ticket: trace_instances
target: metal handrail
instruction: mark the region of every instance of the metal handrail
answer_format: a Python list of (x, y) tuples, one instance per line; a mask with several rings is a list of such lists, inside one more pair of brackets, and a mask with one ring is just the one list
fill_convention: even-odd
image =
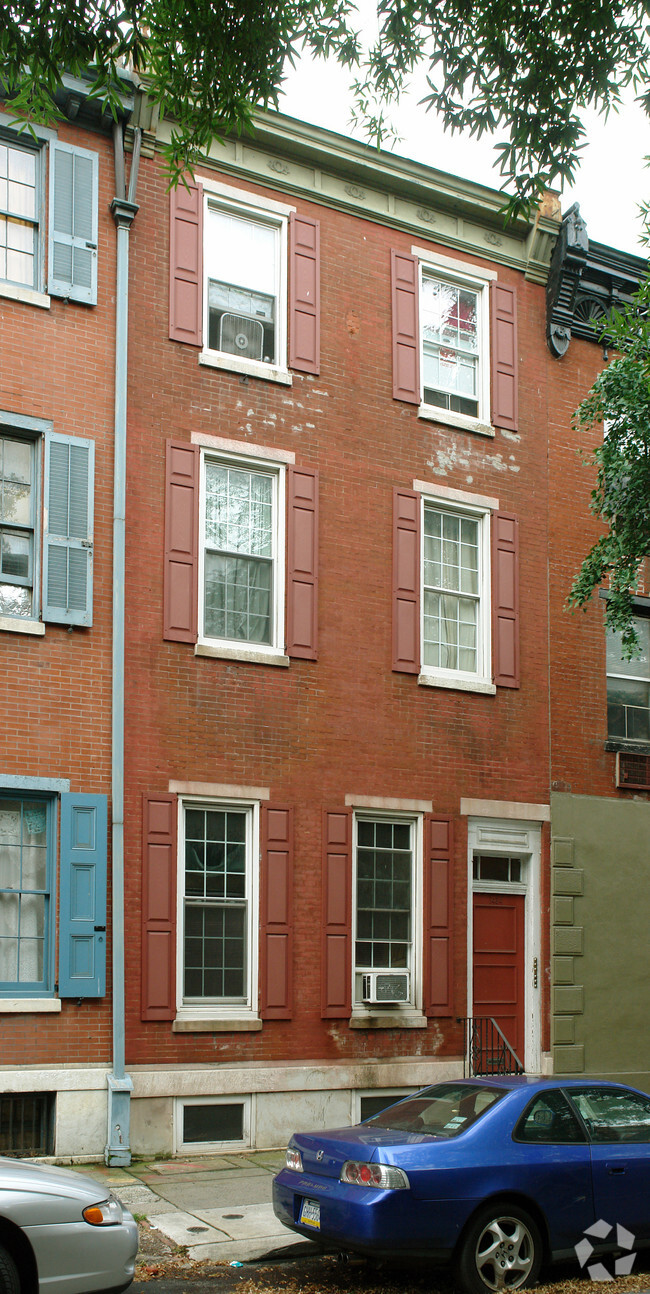
[(458, 1022), (464, 1025), (464, 1040), (463, 1073), (464, 1077), (488, 1077), (493, 1075), (520, 1074), (525, 1073), (524, 1066), (493, 1017), (459, 1017)]

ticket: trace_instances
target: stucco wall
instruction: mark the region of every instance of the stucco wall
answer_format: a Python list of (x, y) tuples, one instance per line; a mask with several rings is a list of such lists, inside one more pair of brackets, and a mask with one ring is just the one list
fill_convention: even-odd
[(627, 1080), (650, 1091), (650, 1034), (647, 1011), (650, 989), (650, 958), (649, 953), (650, 895), (646, 881), (650, 859), (650, 802), (554, 793), (551, 798), (553, 878), (552, 921), (553, 950), (552, 967), (553, 1054), (556, 1073), (584, 1073)]

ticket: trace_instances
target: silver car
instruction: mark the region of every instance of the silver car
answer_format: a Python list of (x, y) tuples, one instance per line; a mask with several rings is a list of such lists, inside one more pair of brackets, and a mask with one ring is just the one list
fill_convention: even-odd
[(104, 1192), (102, 1186), (91, 1178), (68, 1170), (0, 1157), (0, 1294), (36, 1294), (40, 1291), (57, 1294), (116, 1294), (127, 1289), (133, 1280), (138, 1242), (137, 1224), (115, 1196)]

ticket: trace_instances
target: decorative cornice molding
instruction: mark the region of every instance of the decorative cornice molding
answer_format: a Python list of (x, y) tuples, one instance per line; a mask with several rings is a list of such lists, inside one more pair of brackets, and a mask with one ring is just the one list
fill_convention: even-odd
[(552, 355), (559, 358), (566, 354), (572, 336), (596, 342), (600, 340), (602, 326), (612, 308), (629, 301), (647, 270), (647, 263), (644, 259), (589, 240), (586, 226), (577, 203), (564, 216), (561, 232), (554, 250), (547, 286), (547, 342)]

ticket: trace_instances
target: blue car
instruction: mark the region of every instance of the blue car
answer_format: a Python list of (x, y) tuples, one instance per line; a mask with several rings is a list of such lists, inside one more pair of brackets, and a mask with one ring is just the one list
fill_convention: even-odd
[(542, 1262), (576, 1257), (586, 1274), (605, 1280), (631, 1271), (636, 1249), (650, 1244), (650, 1096), (628, 1087), (599, 1081), (499, 1077), (439, 1083), (395, 1104), (356, 1127), (293, 1135), (286, 1153), (286, 1165), (273, 1180), (274, 1211), (284, 1225), (326, 1247), (378, 1257), (417, 1256), (453, 1264), (457, 1281), (471, 1294), (520, 1289), (537, 1283)]

